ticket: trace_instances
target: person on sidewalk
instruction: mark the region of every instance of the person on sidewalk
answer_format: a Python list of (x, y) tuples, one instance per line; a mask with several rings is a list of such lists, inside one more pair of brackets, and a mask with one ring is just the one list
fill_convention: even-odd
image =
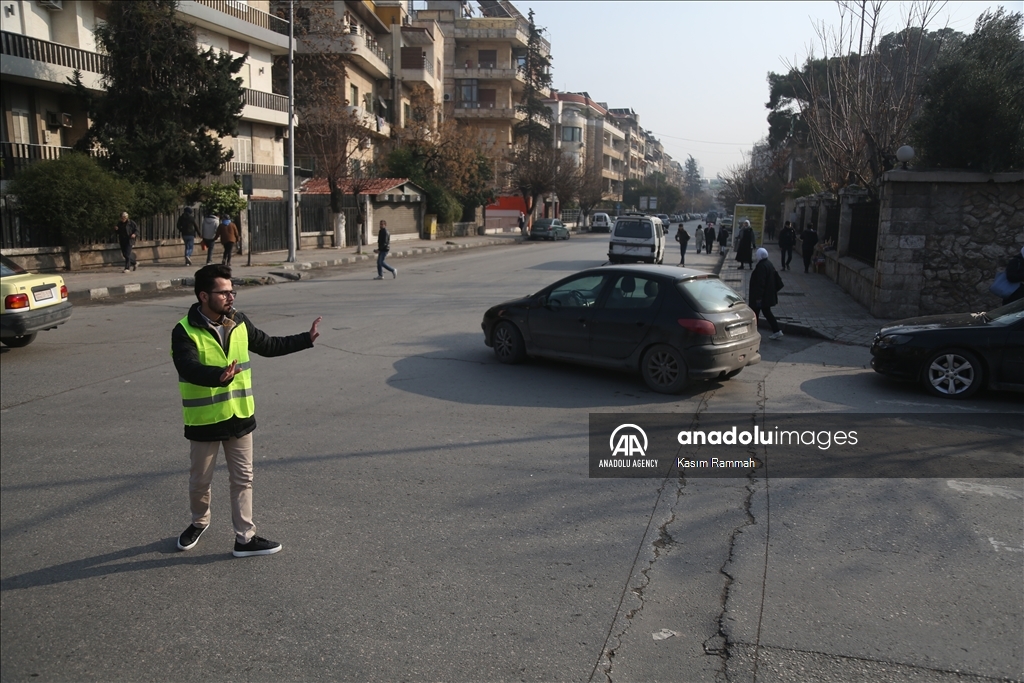
[(774, 240), (776, 231), (776, 219), (772, 217), (768, 218), (765, 224), (765, 232), (768, 240)]
[(379, 224), (377, 258), (377, 270), (378, 274), (376, 280), (383, 279), (383, 270), (385, 269), (392, 273), (393, 278), (397, 278), (397, 270), (389, 265), (385, 261), (386, 257), (390, 250), (390, 233), (387, 229), (387, 225), (385, 220), (381, 220)]
[(779, 235), (778, 243), (781, 253), (781, 266), (782, 270), (789, 270), (791, 261), (793, 256), (793, 249), (796, 243), (796, 233), (790, 221), (786, 221)]
[[(719, 246), (719, 254), (722, 255), (726, 254), (730, 235), (729, 229), (724, 224), (718, 229), (717, 239)], [(711, 236), (709, 242), (714, 241), (714, 233), (712, 228)], [(708, 250), (708, 255), (711, 252), (710, 243), (709, 243)]]
[(776, 319), (771, 310), (778, 302), (777, 292), (782, 289), (783, 285), (781, 278), (769, 260), (767, 250), (763, 248), (758, 248), (755, 254), (757, 261), (750, 276), (748, 301), (757, 318), (763, 312), (772, 332), (768, 339), (779, 340), (784, 336)]
[(715, 240), (716, 230), (715, 232), (714, 224), (709, 223), (705, 229), (705, 235), (704, 237), (706, 254), (711, 254), (712, 247)]
[(183, 239), (185, 246), (185, 265), (192, 265), (191, 258), (194, 248), (195, 237), (198, 230), (198, 226), (193, 216), (192, 208), (186, 207), (183, 214), (179, 218), (176, 226)]
[(744, 220), (741, 224), (739, 233), (735, 258), (740, 264), (738, 269), (743, 270), (744, 264), (748, 264), (753, 268), (753, 255), (755, 236), (750, 224), (749, 220)]
[(1014, 255), (1008, 262), (1005, 271), (1006, 280), (1012, 284), (1017, 283), (1018, 287), (1009, 296), (1002, 298), (1002, 304), (1005, 305), (1020, 299), (1024, 297), (1024, 247), (1022, 247), (1019, 254)]
[(521, 235), (525, 236), (526, 232), (525, 227), (526, 229), (526, 221), (524, 213), (520, 210), (517, 224)]
[(222, 265), (230, 266), (235, 247), (240, 238), (240, 231), (227, 214), (221, 216), (221, 223), (217, 230), (216, 237), (220, 239), (223, 248)]
[(218, 229), (220, 222), (216, 214), (210, 212), (204, 217), (201, 228), (201, 236), (204, 247), (207, 252), (207, 256), (206, 265), (212, 264), (213, 252), (213, 247), (215, 243)]
[(808, 273), (814, 252), (814, 249), (818, 241), (817, 231), (813, 228), (811, 223), (808, 223), (806, 228), (801, 234), (803, 263), (804, 262), (805, 273)]
[(178, 537), (177, 546), (180, 550), (191, 550), (210, 524), (211, 485), (218, 453), (222, 446), (229, 473), (232, 519), (235, 536), (233, 555), (239, 557), (275, 554), (283, 548), (280, 543), (257, 536), (252, 513), (253, 454), (252, 433), (256, 429), (249, 352), (268, 357), (285, 355), (312, 347), (319, 334), (320, 317), (315, 319), (309, 332), (283, 337), (271, 337), (254, 326), (245, 315), (233, 308), (235, 293), (232, 289), (231, 268), (223, 265), (207, 265), (195, 273), (195, 292), (198, 300), (172, 330), (171, 353), (178, 376), (183, 409), (184, 435), (190, 442), (190, 468), (189, 491), (192, 524)]
[(694, 239), (696, 246), (696, 253), (699, 254), (701, 253), (704, 247), (704, 227), (698, 222), (694, 235)]
[(128, 212), (122, 212), (120, 220), (115, 226), (114, 232), (116, 233), (122, 255), (125, 259), (124, 270), (125, 273), (136, 270), (137, 266), (137, 257), (134, 253), (133, 248), (138, 235), (138, 227), (136, 223), (130, 219)]
[(680, 223), (677, 228), (676, 235), (676, 240), (680, 246), (680, 261), (679, 265), (685, 265), (685, 255), (688, 242), (690, 238), (688, 233), (686, 232), (682, 223)]

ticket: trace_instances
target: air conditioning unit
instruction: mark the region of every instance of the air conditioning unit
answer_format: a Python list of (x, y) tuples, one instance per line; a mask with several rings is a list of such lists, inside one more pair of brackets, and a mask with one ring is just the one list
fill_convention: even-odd
[(38, 0), (38, 5), (46, 9), (54, 11), (59, 11), (63, 9), (63, 0)]
[(49, 111), (46, 112), (47, 124), (49, 128), (61, 128), (59, 127), (70, 128), (73, 126), (73, 120), (71, 115), (67, 113), (61, 113)]
[(445, 93), (443, 96), (443, 101), (447, 102), (451, 101), (452, 97), (450, 93)]

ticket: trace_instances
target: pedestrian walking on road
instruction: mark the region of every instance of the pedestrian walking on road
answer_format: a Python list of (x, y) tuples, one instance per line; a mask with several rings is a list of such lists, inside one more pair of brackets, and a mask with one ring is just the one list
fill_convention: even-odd
[(817, 231), (813, 228), (811, 223), (808, 223), (806, 229), (801, 233), (802, 251), (805, 273), (808, 273), (814, 252), (814, 249), (818, 241)]
[(130, 219), (128, 212), (122, 212), (120, 220), (115, 226), (114, 232), (116, 233), (118, 240), (120, 249), (125, 261), (124, 268), (125, 273), (136, 270), (137, 266), (137, 257), (133, 251), (135, 242), (138, 236), (138, 227), (136, 223)]
[(755, 236), (750, 224), (749, 220), (744, 220), (741, 225), (736, 251), (736, 259), (739, 263), (739, 269), (743, 270), (744, 264), (748, 264), (753, 268), (753, 255)]
[(711, 254), (712, 246), (715, 240), (715, 229), (713, 224), (709, 223), (705, 230), (704, 240), (705, 244), (706, 254)]
[(771, 240), (775, 239), (776, 227), (776, 219), (773, 217), (767, 219), (765, 225), (765, 230), (767, 239)]
[(696, 253), (700, 254), (703, 249), (704, 245), (704, 227), (698, 222), (694, 235), (694, 239), (696, 247)]
[(227, 214), (221, 215), (221, 222), (217, 230), (216, 236), (220, 239), (223, 248), (222, 265), (230, 266), (235, 247), (240, 238), (240, 232), (238, 227), (230, 218)]
[(215, 243), (218, 229), (220, 222), (216, 214), (212, 213), (208, 213), (204, 218), (201, 227), (201, 237), (203, 246), (207, 253), (206, 265), (212, 264), (213, 252), (213, 247)]
[(183, 214), (179, 218), (177, 222), (177, 228), (185, 244), (185, 265), (192, 265), (191, 258), (194, 248), (195, 237), (199, 228), (193, 216), (192, 208), (186, 207)]
[(778, 243), (781, 251), (781, 266), (782, 270), (789, 270), (791, 261), (793, 256), (793, 249), (795, 246), (797, 238), (795, 230), (790, 221), (786, 221), (779, 235)]
[(760, 247), (756, 252), (757, 263), (750, 276), (748, 302), (758, 318), (762, 312), (772, 331), (768, 339), (775, 340), (781, 339), (784, 335), (776, 319), (771, 310), (778, 302), (778, 291), (784, 287), (780, 276), (768, 259), (768, 253), (766, 249)]
[(676, 235), (676, 239), (680, 246), (680, 265), (685, 265), (685, 255), (688, 242), (690, 238), (688, 233), (686, 232), (682, 223), (680, 223), (677, 228)]
[(253, 457), (252, 432), (256, 429), (249, 351), (265, 357), (280, 356), (311, 348), (319, 333), (320, 316), (315, 319), (309, 332), (283, 337), (271, 337), (255, 327), (245, 315), (233, 308), (235, 296), (232, 286), (230, 266), (207, 265), (195, 273), (195, 291), (198, 301), (172, 330), (171, 352), (177, 373), (182, 400), (185, 438), (190, 441), (190, 468), (189, 493), (192, 524), (178, 537), (177, 548), (190, 551), (210, 524), (211, 486), (218, 452), (223, 447), (229, 478), (233, 528), (235, 533), (233, 556), (240, 557), (274, 554), (282, 549), (282, 544), (257, 536), (252, 511)]
[(518, 220), (518, 227), (522, 236), (526, 234), (526, 221), (524, 213), (520, 210)]
[(390, 233), (387, 228), (386, 220), (381, 220), (379, 226), (377, 255), (377, 270), (378, 274), (376, 280), (383, 279), (383, 270), (386, 269), (393, 275), (393, 278), (397, 278), (397, 270), (386, 263), (385, 260), (390, 250)]

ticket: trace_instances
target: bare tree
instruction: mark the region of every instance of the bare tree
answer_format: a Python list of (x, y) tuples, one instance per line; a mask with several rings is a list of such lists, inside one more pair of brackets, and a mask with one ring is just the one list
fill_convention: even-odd
[[(333, 4), (309, 0), (300, 0), (296, 5), (296, 31), (300, 49), (295, 60), (295, 95), (296, 111), (301, 124), (296, 130), (296, 142), (300, 153), (313, 157), (317, 174), (325, 176), (330, 190), (331, 207), (337, 234), (345, 234), (343, 207), (345, 194), (351, 194), (360, 225), (365, 226), (365, 209), (358, 197), (368, 189), (376, 176), (372, 150), (372, 136), (367, 116), (358, 103), (351, 103), (345, 97), (348, 57), (344, 50), (348, 28), (334, 11)], [(359, 245), (363, 244), (366, 236), (364, 226), (359, 234)]]
[(894, 165), (896, 149), (908, 141), (912, 120), (919, 110), (921, 86), (928, 66), (933, 62), (942, 40), (929, 39), (926, 29), (942, 4), (932, 0), (912, 3), (902, 18), (902, 30), (882, 36), (884, 0), (838, 0), (840, 19), (838, 25), (829, 28), (823, 21), (815, 28), (824, 60), (816, 60), (812, 50), (802, 70), (791, 64), (786, 64), (799, 78), (808, 96), (798, 101), (801, 117), (809, 130), (809, 140), (827, 186), (834, 190), (855, 182), (871, 189), (879, 176)]
[(604, 181), (600, 169), (593, 167), (586, 169), (582, 176), (577, 197), (584, 223), (593, 211), (605, 198), (604, 185)]

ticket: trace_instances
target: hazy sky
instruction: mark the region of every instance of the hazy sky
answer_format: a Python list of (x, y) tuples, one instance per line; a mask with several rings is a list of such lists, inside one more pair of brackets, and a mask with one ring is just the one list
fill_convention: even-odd
[[(691, 153), (711, 178), (742, 161), (742, 152), (767, 134), (767, 72), (786, 70), (783, 60), (802, 62), (813, 45), (820, 54), (814, 27), (823, 20), (837, 25), (839, 16), (835, 2), (642, 2), (513, 0), (524, 16), (532, 7), (537, 25), (545, 28), (552, 46), (554, 87), (569, 92), (587, 91), (596, 102), (606, 102), (611, 108), (630, 107), (640, 115), (640, 124), (659, 138), (671, 156), (682, 163)], [(947, 1), (931, 29), (947, 26), (965, 33), (972, 32), (976, 18), (987, 9), (1001, 4), (1011, 11), (1024, 11), (1024, 2), (983, 2)], [(898, 29), (909, 3), (891, 2), (886, 6), (886, 32)]]

